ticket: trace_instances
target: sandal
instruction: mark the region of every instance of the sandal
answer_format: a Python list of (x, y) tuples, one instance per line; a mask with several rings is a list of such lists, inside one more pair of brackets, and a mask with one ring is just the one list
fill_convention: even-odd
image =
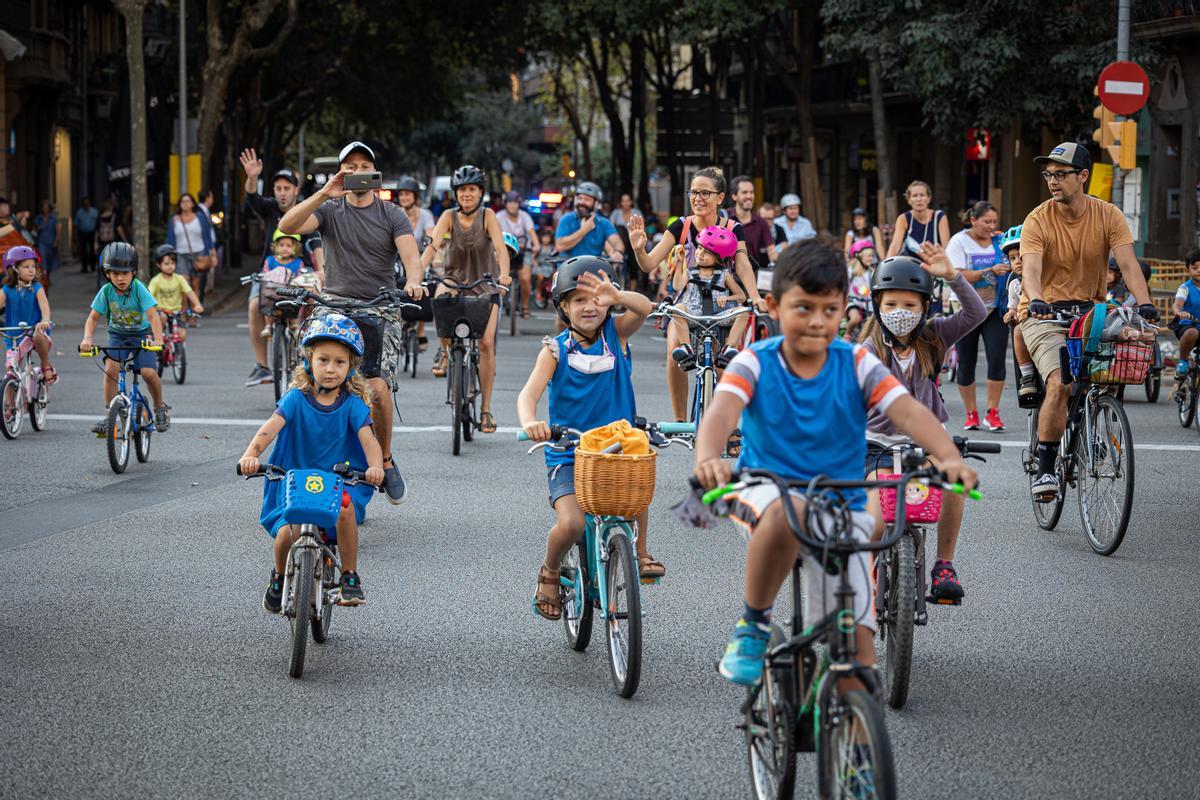
[(528, 309), (523, 309), (521, 312), (521, 317), (524, 319), (531, 319), (531, 314)]
[[(560, 577), (558, 570), (549, 570), (544, 564), (539, 567), (537, 586), (534, 599), (534, 609), (537, 614), (548, 620), (555, 621), (560, 620), (562, 610)], [(550, 594), (546, 594), (541, 591), (543, 586), (552, 588)]]
[(46, 386), (50, 386), (57, 382), (58, 378), (58, 374), (53, 366), (48, 366), (42, 369), (42, 375), (43, 381)]
[(485, 411), (481, 413), (480, 420), (480, 432), (487, 434), (491, 434), (497, 432), (497, 426), (494, 418), (491, 412)]
[(661, 578), (665, 576), (665, 566), (648, 554), (638, 555), (639, 571), (639, 577), (644, 580)]
[(448, 355), (444, 349), (439, 349), (435, 356), (435, 360), (431, 370), (433, 375), (438, 378), (443, 378), (447, 375), (448, 361)]

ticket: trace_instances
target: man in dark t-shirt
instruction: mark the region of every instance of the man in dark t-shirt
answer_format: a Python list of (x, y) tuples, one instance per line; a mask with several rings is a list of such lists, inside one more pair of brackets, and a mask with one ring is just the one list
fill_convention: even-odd
[(734, 203), (733, 212), (735, 217), (742, 226), (747, 247), (747, 253), (756, 272), (777, 259), (775, 235), (772, 223), (758, 215), (754, 212), (755, 192), (753, 181), (749, 176), (740, 175), (733, 178), (731, 182), (731, 192)]

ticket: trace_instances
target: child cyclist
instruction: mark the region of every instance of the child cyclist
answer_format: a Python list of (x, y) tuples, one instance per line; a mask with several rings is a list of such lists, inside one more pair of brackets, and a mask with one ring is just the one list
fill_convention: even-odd
[[(0, 294), (0, 307), (4, 312), (4, 327), (15, 327), (22, 324), (34, 326), (33, 346), (39, 356), (44, 382), (49, 386), (57, 381), (57, 374), (50, 360), (51, 339), (49, 335), (51, 324), (51, 310), (45, 289), (39, 281), (39, 255), (33, 248), (21, 245), (11, 248), (5, 253), (3, 261), (5, 272), (2, 290)], [(10, 336), (5, 346), (13, 344)]]
[[(923, 262), (910, 256), (897, 256), (883, 261), (873, 274), (871, 289), (874, 311), (863, 332), (863, 347), (880, 361), (919, 404), (930, 410), (943, 425), (949, 419), (937, 383), (944, 354), (963, 335), (980, 324), (988, 314), (988, 308), (960, 272), (956, 270), (940, 245), (925, 243), (921, 246)], [(959, 604), (964, 593), (953, 562), (963, 511), (963, 496), (944, 492), (938, 527), (937, 555), (931, 571), (929, 598), (934, 602)], [(866, 473), (871, 478), (877, 472), (894, 473), (892, 447), (910, 441), (882, 408), (868, 410)], [(935, 278), (947, 280), (960, 301), (961, 309), (952, 315), (929, 318)]]
[(1184, 257), (1189, 279), (1178, 287), (1173, 302), (1175, 316), (1169, 327), (1173, 330), (1180, 342), (1180, 351), (1176, 369), (1176, 380), (1181, 382), (1187, 375), (1189, 368), (1189, 357), (1200, 336), (1200, 249), (1191, 251)]
[[(807, 240), (788, 247), (776, 263), (771, 294), (767, 298), (769, 315), (780, 323), (781, 335), (760, 341), (740, 353), (727, 368), (698, 433), (695, 475), (706, 490), (729, 483), (733, 470), (721, 457), (729, 435), (740, 422), (744, 445), (738, 468), (766, 468), (789, 480), (808, 480), (819, 474), (839, 480), (861, 480), (868, 411), (883, 413), (937, 459), (948, 479), (974, 487), (976, 474), (962, 462), (959, 453), (933, 413), (911, 397), (897, 378), (866, 349), (837, 339), (838, 330), (846, 309), (848, 284), (844, 253), (817, 240)], [(743, 611), (718, 669), (726, 678), (744, 686), (759, 682), (768, 641), (771, 606), (801, 547), (788, 528), (775, 486), (756, 486), (728, 496), (736, 518), (752, 531), (748, 550)], [(859, 618), (857, 656), (869, 665), (875, 659), (867, 556), (859, 553), (849, 566)], [(805, 559), (805, 577), (816, 619), (834, 606), (834, 582), (821, 580), (818, 560)], [(857, 535), (865, 542), (879, 523), (866, 510), (866, 492), (847, 492)], [(802, 492), (794, 490), (798, 515), (804, 519)]]
[(1034, 407), (1038, 393), (1037, 379), (1034, 361), (1025, 344), (1023, 334), (1018, 324), (1017, 311), (1019, 306), (1022, 282), (1022, 265), (1020, 253), (1020, 245), (1022, 226), (1018, 225), (1009, 228), (1004, 234), (1000, 243), (1001, 251), (1008, 261), (1012, 271), (1006, 287), (1007, 297), (1006, 313), (1003, 321), (1013, 329), (1013, 350), (1018, 370), (1018, 401), (1022, 408)]
[[(636, 413), (628, 341), (652, 311), (651, 302), (638, 292), (620, 291), (607, 278), (608, 262), (592, 256), (580, 256), (564, 262), (558, 269), (553, 290), (553, 301), (567, 329), (552, 339), (547, 338), (516, 404), (522, 430), (534, 441), (548, 441), (551, 425), (562, 425), (584, 431), (620, 420), (632, 421)], [(585, 517), (574, 495), (574, 453), (546, 449), (550, 500), (557, 519), (549, 534), (544, 564), (540, 565), (534, 603), (536, 611), (546, 619), (557, 620), (562, 615), (559, 591), (559, 565), (563, 556), (584, 532)], [(640, 575), (645, 578), (661, 577), (666, 569), (647, 552), (647, 513), (639, 516), (637, 544)], [(548, 385), (550, 390), (548, 420), (537, 418), (537, 404)], [(612, 308), (623, 305), (625, 313), (614, 318)]]
[[(731, 302), (740, 303), (747, 297), (735, 280), (728, 280), (739, 242), (731, 231), (719, 226), (708, 226), (697, 236), (694, 259), (695, 267), (687, 268), (686, 262), (676, 257), (671, 258), (672, 286), (676, 299), (675, 303), (694, 315), (699, 316), (703, 314), (701, 287), (690, 283), (691, 278), (711, 282), (715, 290), (713, 296), (716, 314)], [(696, 365), (695, 353), (690, 342), (688, 326), (684, 320), (677, 319), (671, 322), (675, 329), (676, 340), (682, 343), (672, 351), (672, 356), (682, 370), (692, 370)], [(744, 316), (735, 321), (729, 329), (723, 351), (716, 356), (715, 362), (718, 369), (723, 369), (738, 352), (734, 344), (740, 340), (747, 323)]]
[[(183, 311), (183, 299), (187, 299), (197, 314), (203, 313), (203, 307), (188, 280), (176, 272), (176, 252), (173, 245), (163, 244), (155, 250), (155, 262), (160, 272), (149, 281), (148, 289), (157, 303), (164, 331), (168, 330), (168, 316)], [(186, 328), (181, 324), (177, 333), (181, 341), (186, 340)]]
[[(106, 246), (100, 256), (100, 268), (109, 282), (103, 285), (93, 300), (85, 322), (83, 336), (79, 346), (80, 351), (90, 350), (94, 345), (93, 338), (97, 325), (103, 319), (107, 323), (109, 348), (119, 348), (122, 356), (132, 355), (133, 366), (138, 369), (150, 393), (155, 409), (155, 431), (164, 432), (170, 427), (169, 406), (164, 403), (162, 382), (156, 370), (157, 361), (155, 352), (141, 349), (148, 336), (153, 345), (161, 347), (163, 335), (161, 318), (157, 311), (157, 303), (145, 285), (135, 278), (138, 256), (134, 247), (126, 242), (113, 242)], [(106, 409), (117, 392), (120, 363), (107, 357), (104, 362), (103, 395)], [(91, 430), (101, 437), (107, 431), (107, 420), (103, 417)]]
[(862, 239), (853, 243), (850, 247), (848, 304), (844, 340), (852, 342), (857, 340), (863, 323), (872, 312), (872, 306), (870, 296), (870, 282), (873, 270), (878, 260), (877, 253), (871, 239)]
[[(312, 319), (301, 342), (304, 362), (295, 371), (291, 388), (281, 397), (271, 418), (259, 429), (238, 463), (243, 475), (258, 471), (262, 453), (275, 441), (269, 463), (284, 470), (309, 468), (329, 470), (337, 463), (346, 463), (353, 469), (364, 470), (367, 483), (346, 488), (335, 531), (325, 533), (339, 548), (342, 567), (339, 604), (353, 606), (367, 602), (357, 572), (358, 526), (365, 517), (365, 507), (384, 477), (382, 450), (373, 432), (368, 384), (359, 372), (365, 343), (358, 325), (342, 314), (331, 314)], [(281, 612), (283, 575), (288, 553), (299, 529), (282, 521), (284, 484), (279, 481), (265, 481), (260, 522), (274, 540), (274, 564), (263, 601), (266, 612)]]

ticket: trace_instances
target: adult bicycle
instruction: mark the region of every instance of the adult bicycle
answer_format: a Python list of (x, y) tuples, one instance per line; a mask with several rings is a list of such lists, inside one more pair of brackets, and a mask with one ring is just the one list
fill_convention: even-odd
[(4, 337), (6, 343), (4, 376), (0, 388), (2, 422), (0, 430), (7, 439), (16, 439), (23, 425), (24, 413), (28, 412), (31, 425), (36, 432), (46, 428), (48, 399), (48, 388), (40, 367), (33, 364), (35, 326), (22, 325), (0, 328), (0, 336)]
[(438, 337), (451, 340), (447, 352), (448, 360), (447, 403), (451, 409), (452, 454), (460, 455), (462, 440), (473, 441), (474, 433), (481, 427), (476, 405), (480, 393), (479, 366), (480, 357), (478, 342), (486, 333), (495, 303), (492, 294), (473, 296), (461, 294), (484, 285), (501, 292), (504, 290), (489, 274), (478, 280), (464, 285), (444, 277), (436, 277), (434, 281), (446, 286), (456, 293), (434, 297), (433, 310)]
[[(1178, 419), (1182, 427), (1188, 428), (1196, 418), (1197, 403), (1200, 396), (1200, 347), (1196, 347), (1190, 355), (1187, 374), (1178, 382), (1172, 396), (1177, 406)], [(1200, 432), (1200, 424), (1196, 428)]]
[[(145, 463), (149, 460), (151, 436), (155, 429), (155, 419), (148, 397), (141, 392), (139, 385), (140, 370), (134, 365), (139, 349), (129, 346), (93, 346), (89, 349), (79, 351), (81, 357), (87, 358), (94, 357), (103, 352), (105, 358), (118, 364), (117, 391), (108, 408), (103, 432), (96, 437), (105, 439), (109, 464), (114, 473), (123, 474), (127, 467), (131, 441), (138, 463)], [(158, 353), (162, 347), (143, 342), (140, 349)]]
[(243, 284), (256, 283), (260, 285), (259, 310), (268, 321), (267, 329), (259, 333), (271, 339), (270, 366), (275, 402), (279, 401), (289, 385), (292, 373), (301, 361), (299, 343), (301, 330), (308, 315), (308, 304), (300, 301), (313, 297), (320, 297), (314, 291), (319, 287), (315, 272), (301, 272), (288, 284), (281, 284), (264, 279), (262, 272), (241, 278)]
[[(288, 675), (299, 679), (303, 673), (309, 632), (316, 643), (326, 643), (331, 624), (333, 607), (338, 604), (342, 566), (337, 552), (336, 541), (328, 539), (325, 532), (336, 530), (337, 517), (341, 511), (343, 488), (365, 483), (365, 473), (343, 463), (334, 465), (331, 471), (312, 469), (286, 470), (263, 462), (258, 471), (244, 476), (284, 482), (283, 499), (283, 521), (299, 527), (298, 535), (289, 549), (282, 587), (282, 616), (289, 621), (291, 640)], [(236, 470), (238, 475), (243, 475), (239, 464)]]
[(161, 376), (167, 368), (171, 369), (176, 384), (181, 385), (186, 381), (187, 363), (186, 345), (182, 332), (187, 326), (187, 321), (196, 315), (189, 308), (181, 311), (168, 313), (166, 322), (164, 326), (163, 347), (157, 357), (157, 372)]
[[(636, 514), (592, 514), (585, 509), (584, 535), (564, 555), (559, 569), (562, 615), (568, 646), (576, 652), (584, 652), (590, 643), (594, 619), (597, 613), (605, 629), (613, 690), (623, 698), (631, 698), (639, 686), (642, 657), (643, 617), (640, 590), (641, 581), (636, 554), (637, 531)], [(639, 418), (634, 425), (647, 431), (652, 444), (660, 449), (679, 443), (690, 449), (695, 429), (690, 423), (649, 423)], [(574, 449), (583, 433), (575, 429), (551, 425), (551, 440), (533, 445), (529, 453), (545, 448), (566, 452)], [(653, 494), (654, 463), (651, 459), (646, 477), (649, 495)], [(576, 481), (585, 480), (577, 462)], [(523, 432), (518, 434), (518, 441), (528, 441), (528, 436)], [(576, 496), (583, 500), (584, 492), (578, 491)]]

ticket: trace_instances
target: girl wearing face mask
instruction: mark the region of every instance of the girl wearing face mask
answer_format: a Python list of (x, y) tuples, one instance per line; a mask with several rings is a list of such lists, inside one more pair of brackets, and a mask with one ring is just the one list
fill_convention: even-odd
[[(944, 425), (949, 418), (936, 383), (945, 352), (962, 336), (982, 322), (989, 310), (964, 277), (955, 269), (941, 246), (927, 243), (922, 247), (921, 260), (907, 256), (888, 257), (875, 269), (870, 286), (875, 311), (863, 330), (863, 345), (879, 358), (918, 401), (927, 406)], [(947, 492), (942, 495), (942, 508), (938, 528), (937, 558), (931, 571), (930, 598), (936, 602), (958, 604), (964, 593), (952, 562), (963, 511), (962, 496)], [(892, 452), (887, 449), (906, 441), (885, 414), (869, 411), (866, 473), (893, 472)], [(929, 309), (936, 277), (948, 281), (962, 303), (962, 309), (951, 316), (929, 318)]]

